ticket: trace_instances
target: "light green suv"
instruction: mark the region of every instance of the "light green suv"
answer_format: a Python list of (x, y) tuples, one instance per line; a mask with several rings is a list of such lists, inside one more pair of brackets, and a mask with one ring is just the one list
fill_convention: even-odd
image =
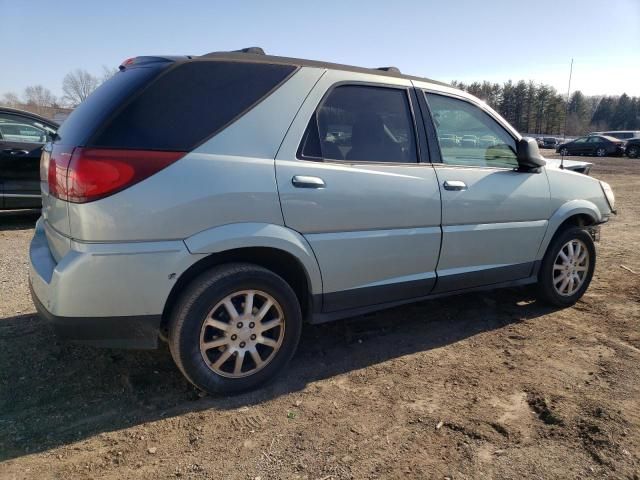
[[(167, 340), (178, 367), (193, 384), (206, 391), (229, 393), (253, 388), (276, 375), (294, 355), (304, 323), (320, 323), (437, 296), (537, 282), (540, 299), (563, 308), (576, 302), (588, 288), (595, 266), (597, 229), (615, 210), (611, 187), (591, 177), (546, 164), (534, 140), (522, 138), (502, 117), (473, 96), (436, 81), (404, 75), (392, 68), (370, 69), (266, 55), (256, 48), (194, 57), (139, 57), (130, 59), (65, 121), (53, 142), (46, 145), (41, 162), (43, 209), (31, 247), (30, 283), (37, 308), (67, 339), (103, 346), (155, 348), (159, 339)], [(451, 136), (493, 140), (465, 145), (437, 140)]]

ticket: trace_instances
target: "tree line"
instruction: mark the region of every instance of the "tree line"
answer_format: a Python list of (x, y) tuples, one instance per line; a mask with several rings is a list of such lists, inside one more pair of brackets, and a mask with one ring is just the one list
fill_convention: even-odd
[(614, 130), (640, 130), (640, 97), (630, 97), (626, 93), (620, 96), (586, 96), (580, 91), (575, 91), (570, 97), (567, 109), (566, 95), (559, 94), (552, 86), (521, 80), (515, 83), (511, 81), (500, 84), (485, 81), (481, 82), (465, 83), (456, 81), (452, 82), (453, 86), (464, 90), (483, 100), (499, 113), (521, 133), (559, 135), (565, 133), (570, 136), (583, 135), (591, 131)]
[[(631, 97), (626, 94), (619, 96), (587, 96), (576, 90), (570, 97), (568, 106), (564, 95), (559, 93), (552, 86), (521, 80), (515, 83), (511, 81), (501, 84), (485, 81), (466, 84), (458, 81), (451, 82), (453, 86), (465, 90), (486, 102), (522, 133), (560, 135), (564, 133), (570, 136), (582, 135), (591, 131), (614, 130), (640, 130), (640, 97)], [(102, 83), (112, 76), (118, 69), (105, 67), (100, 75), (94, 75), (83, 69), (77, 69), (64, 76), (62, 83), (63, 96), (59, 98), (42, 85), (27, 86), (22, 93), (9, 92), (0, 97), (0, 105), (18, 108), (27, 107), (38, 114), (38, 108), (61, 107), (74, 108), (84, 100)]]
[(87, 98), (97, 87), (118, 71), (114, 68), (103, 67), (102, 74), (96, 75), (82, 69), (77, 69), (70, 72), (65, 75), (62, 82), (62, 88), (63, 96), (58, 97), (49, 89), (41, 85), (27, 86), (22, 93), (10, 92), (4, 93), (0, 99), (0, 105), (16, 108), (22, 108), (27, 107), (38, 114), (38, 108), (74, 108)]

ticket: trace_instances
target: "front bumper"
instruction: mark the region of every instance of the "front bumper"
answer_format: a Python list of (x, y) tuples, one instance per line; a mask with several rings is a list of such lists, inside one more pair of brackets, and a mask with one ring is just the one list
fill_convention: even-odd
[(156, 348), (162, 314), (166, 301), (176, 280), (199, 257), (190, 254), (182, 241), (90, 244), (70, 240), (71, 248), (57, 261), (52, 255), (42, 219), (39, 219), (30, 248), (29, 281), (33, 300), (39, 314), (51, 322), (59, 335), (67, 340), (100, 346), (122, 348)]

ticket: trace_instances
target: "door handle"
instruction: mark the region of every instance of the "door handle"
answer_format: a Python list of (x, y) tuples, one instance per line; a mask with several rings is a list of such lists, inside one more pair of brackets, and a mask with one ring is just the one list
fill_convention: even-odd
[(292, 183), (294, 187), (299, 188), (310, 188), (321, 189), (326, 187), (324, 180), (318, 177), (312, 176), (307, 176), (297, 175), (292, 178)]
[(4, 153), (15, 156), (27, 155), (29, 152), (28, 150), (18, 149), (7, 149), (3, 150)]
[(467, 190), (467, 186), (463, 181), (453, 180), (448, 180), (444, 182), (443, 186), (446, 190), (453, 191), (460, 191)]

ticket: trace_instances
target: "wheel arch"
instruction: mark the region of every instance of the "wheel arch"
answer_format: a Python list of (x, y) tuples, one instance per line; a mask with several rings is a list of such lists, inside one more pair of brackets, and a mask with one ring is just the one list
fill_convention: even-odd
[(178, 277), (168, 296), (162, 315), (161, 332), (165, 333), (171, 311), (183, 288), (199, 275), (212, 267), (233, 262), (245, 262), (261, 266), (279, 275), (291, 286), (299, 300), (304, 318), (308, 317), (314, 309), (313, 298), (322, 292), (322, 280), (316, 258), (307, 242), (300, 234), (285, 227), (277, 225), (252, 223), (250, 224), (232, 224), (214, 228), (195, 235), (184, 241), (188, 249), (193, 254), (207, 255), (193, 264)]
[(559, 208), (552, 216), (549, 221), (546, 233), (541, 244), (538, 252), (537, 259), (540, 260), (544, 257), (548, 247), (554, 238), (562, 231), (570, 226), (585, 227), (595, 225), (602, 223), (602, 217), (600, 212), (596, 205), (586, 200), (575, 200), (566, 203)]

